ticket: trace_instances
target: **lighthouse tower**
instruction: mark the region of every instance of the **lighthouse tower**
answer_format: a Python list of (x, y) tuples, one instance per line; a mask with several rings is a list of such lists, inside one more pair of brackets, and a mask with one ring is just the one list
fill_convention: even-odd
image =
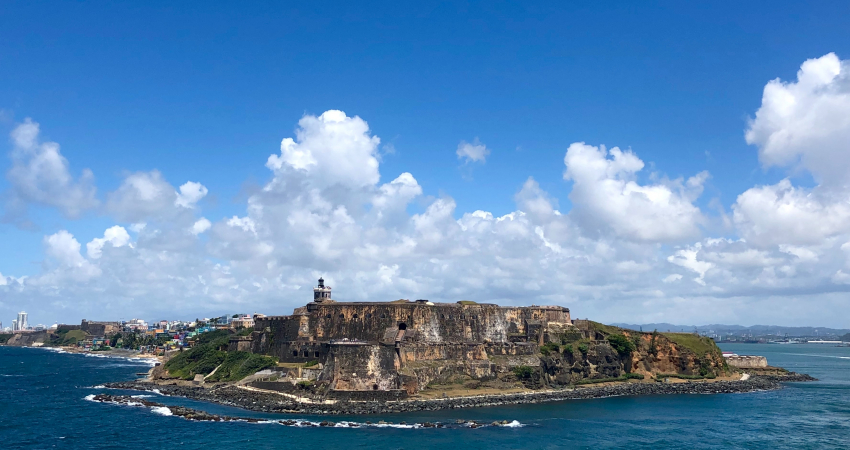
[(331, 286), (325, 286), (323, 278), (319, 278), (318, 282), (318, 286), (313, 289), (314, 293), (314, 297), (313, 301), (319, 303), (326, 301), (331, 301)]

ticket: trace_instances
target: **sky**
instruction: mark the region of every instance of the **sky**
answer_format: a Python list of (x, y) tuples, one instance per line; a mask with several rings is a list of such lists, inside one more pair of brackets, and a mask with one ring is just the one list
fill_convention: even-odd
[(317, 278), (324, 276), (339, 301), (379, 301), (426, 298), (435, 301), (470, 300), (508, 305), (555, 304), (570, 307), (573, 316), (608, 322), (732, 323), (850, 327), (850, 35), (848, 2), (596, 2), (592, 4), (477, 2), (246, 4), (207, 2), (7, 2), (0, 4), (0, 246), (0, 321), (7, 327), (18, 311), (27, 310), (31, 324), (123, 319), (182, 319), (236, 313), (286, 314), (309, 301)]

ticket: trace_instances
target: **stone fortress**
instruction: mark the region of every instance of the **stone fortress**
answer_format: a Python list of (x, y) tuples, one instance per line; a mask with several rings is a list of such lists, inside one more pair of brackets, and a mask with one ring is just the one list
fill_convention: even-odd
[(540, 366), (539, 346), (567, 333), (575, 332), (568, 308), (557, 306), (505, 307), (462, 300), (456, 303), (436, 303), (426, 300), (382, 302), (338, 302), (332, 299), (332, 289), (320, 278), (313, 294), (313, 301), (295, 310), (292, 315), (257, 317), (252, 335), (232, 338), (229, 349), (246, 351), (278, 357), (281, 363), (308, 363), (317, 383), (325, 384), (330, 391), (374, 392), (387, 391), (402, 395), (416, 393), (432, 382), (459, 375), (482, 380), (493, 379), (520, 366)]

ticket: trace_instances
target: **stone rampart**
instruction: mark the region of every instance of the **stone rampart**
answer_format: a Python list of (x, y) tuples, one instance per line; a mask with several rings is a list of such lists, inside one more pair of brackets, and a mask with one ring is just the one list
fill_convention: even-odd
[(735, 355), (737, 356), (728, 356), (726, 359), (728, 365), (737, 368), (764, 368), (768, 367), (767, 359), (763, 356)]

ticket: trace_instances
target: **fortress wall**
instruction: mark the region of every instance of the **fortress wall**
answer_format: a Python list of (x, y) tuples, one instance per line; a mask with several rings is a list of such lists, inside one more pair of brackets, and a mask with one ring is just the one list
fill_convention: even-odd
[(769, 367), (765, 356), (748, 356), (742, 355), (740, 356), (732, 356), (726, 357), (727, 365), (738, 368), (764, 368)]
[[(426, 305), (412, 303), (329, 303), (317, 304), (313, 312), (308, 317), (309, 324), (301, 329), (297, 336), (303, 338), (309, 336), (316, 340), (353, 339), (368, 341), (384, 341), (390, 330), (398, 330), (401, 323), (408, 330), (412, 330), (416, 340), (424, 342), (510, 342), (512, 336), (525, 336), (528, 330), (526, 325), (528, 321), (551, 321), (570, 324), (569, 311), (565, 308), (505, 308), (494, 305), (471, 305), (449, 304)], [(296, 334), (287, 332), (287, 340), (295, 340)]]
[(399, 366), (394, 347), (380, 344), (341, 344), (330, 346), (329, 353), (323, 370), (317, 379), (331, 381), (331, 388), (336, 390), (387, 391), (399, 388), (398, 372)]

